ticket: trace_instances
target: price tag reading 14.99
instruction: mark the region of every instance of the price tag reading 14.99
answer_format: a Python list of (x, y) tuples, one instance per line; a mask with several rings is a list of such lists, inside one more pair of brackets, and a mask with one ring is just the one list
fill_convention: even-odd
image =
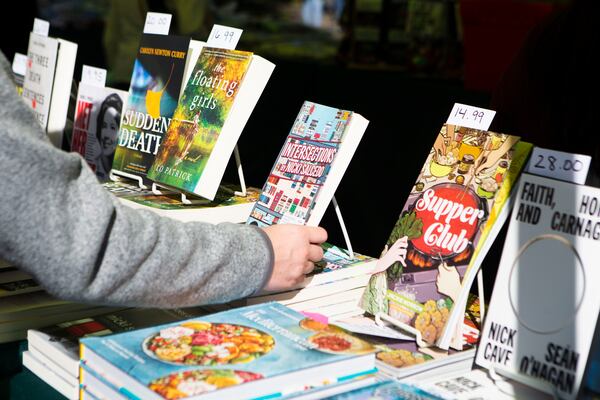
[(448, 124), (457, 125), (480, 130), (488, 130), (495, 115), (495, 111), (479, 107), (455, 103), (447, 121)]
[(242, 29), (234, 28), (221, 25), (215, 24), (212, 29), (207, 42), (207, 46), (233, 50), (235, 49), (243, 31)]

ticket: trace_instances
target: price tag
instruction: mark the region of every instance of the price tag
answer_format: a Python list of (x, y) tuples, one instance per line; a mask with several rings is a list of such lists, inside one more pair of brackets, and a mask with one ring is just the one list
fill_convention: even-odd
[(12, 64), (12, 71), (16, 74), (24, 76), (26, 72), (26, 70), (28, 58), (26, 55), (19, 53), (15, 53)]
[(496, 113), (495, 111), (479, 107), (455, 103), (447, 121), (447, 124), (457, 125), (480, 130), (488, 130)]
[(228, 49), (233, 50), (235, 49), (243, 31), (242, 29), (234, 28), (221, 25), (215, 24), (212, 29), (210, 33), (209, 37), (207, 41), (207, 46)]
[(99, 68), (83, 65), (82, 70), (81, 83), (87, 84), (100, 87), (104, 87), (106, 83), (106, 79), (107, 73), (106, 69)]
[(33, 29), (32, 31), (37, 34), (41, 36), (45, 36), (47, 37), (49, 33), (49, 26), (50, 26), (49, 22), (41, 19), (35, 18), (34, 19)]
[(172, 15), (167, 13), (163, 13), (147, 12), (143, 33), (153, 34), (168, 35), (171, 21)]
[(534, 147), (533, 151), (527, 166), (526, 171), (530, 173), (578, 184), (585, 184), (586, 179), (591, 161), (591, 157), (587, 155), (583, 155), (558, 151), (538, 147)]

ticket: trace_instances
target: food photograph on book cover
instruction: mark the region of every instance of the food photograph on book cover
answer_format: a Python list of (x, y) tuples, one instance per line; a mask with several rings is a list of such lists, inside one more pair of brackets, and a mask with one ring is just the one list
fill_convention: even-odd
[(518, 138), (509, 135), (444, 124), (441, 129), (385, 246), (361, 302), (363, 308), (374, 315), (380, 312), (391, 316), (417, 329), (425, 342), (432, 344), (441, 336), (453, 306), (461, 292), (461, 280), (473, 256), (497, 194), (502, 185), (513, 156), (512, 148)]
[(280, 223), (306, 224), (318, 199), (319, 190), (325, 182), (351, 116), (351, 112), (321, 105), (307, 101), (303, 105), (263, 188), (262, 193), (247, 223), (263, 226), (267, 226)]
[[(166, 399), (177, 399), (209, 392), (259, 379), (265, 379), (303, 369), (340, 361), (351, 361), (352, 357), (369, 355), (378, 351), (373, 345), (338, 327), (311, 320), (296, 312), (276, 303), (267, 303), (185, 321), (123, 333), (104, 338), (84, 339), (83, 360), (88, 348)], [(93, 370), (93, 363), (84, 361)]]

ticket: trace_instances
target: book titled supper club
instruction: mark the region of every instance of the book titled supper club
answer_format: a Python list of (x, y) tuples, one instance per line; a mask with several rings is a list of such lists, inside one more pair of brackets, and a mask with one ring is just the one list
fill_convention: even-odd
[(381, 313), (386, 314), (418, 330), (425, 342), (447, 349), (452, 339), (452, 346), (460, 350), (466, 301), (474, 274), (485, 252), (481, 250), (492, 229), (499, 221), (497, 206), (507, 201), (514, 180), (508, 178), (512, 162), (523, 166), (527, 148), (517, 150), (518, 138), (504, 134), (467, 128), (448, 124), (442, 127), (388, 240), (361, 301), (362, 308), (373, 314)]
[(337, 188), (368, 125), (368, 120), (354, 112), (330, 107), (306, 101), (302, 106), (282, 149), (279, 154), (247, 223), (262, 226), (284, 223), (314, 226), (318, 225)]

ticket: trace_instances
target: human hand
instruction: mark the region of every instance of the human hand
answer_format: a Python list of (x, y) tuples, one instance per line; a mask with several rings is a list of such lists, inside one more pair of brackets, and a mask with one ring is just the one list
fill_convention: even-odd
[(436, 285), (439, 292), (451, 298), (455, 303), (457, 299), (461, 289), (461, 285), (460, 276), (456, 268), (452, 266), (448, 266), (445, 262), (441, 262), (438, 268), (438, 274), (436, 280)]
[(408, 236), (404, 236), (396, 241), (378, 260), (374, 269), (371, 273), (374, 274), (379, 272), (386, 271), (393, 263), (399, 261), (405, 268), (406, 266), (405, 258), (407, 253), (408, 240)]
[(274, 264), (272, 274), (264, 290), (273, 291), (277, 291), (289, 289), (302, 282), (306, 274), (310, 273), (314, 268), (314, 263), (320, 261), (323, 257), (323, 250), (319, 245), (327, 240), (327, 232), (322, 228), (283, 224), (270, 226), (263, 229), (271, 241), (274, 252)]

